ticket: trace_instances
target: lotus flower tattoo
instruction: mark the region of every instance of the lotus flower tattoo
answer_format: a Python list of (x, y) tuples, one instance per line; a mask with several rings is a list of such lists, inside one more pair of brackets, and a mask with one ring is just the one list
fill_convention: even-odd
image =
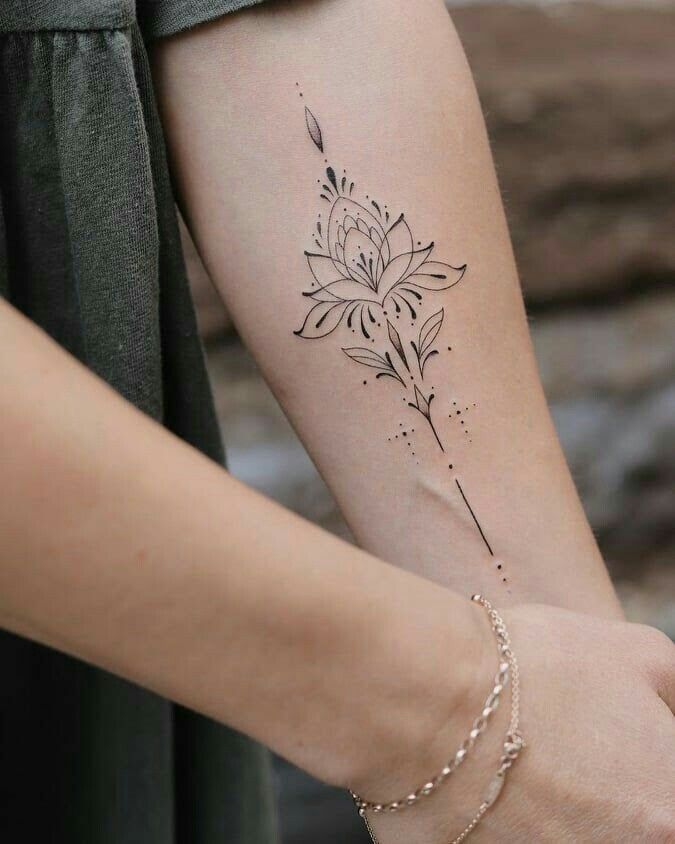
[[(415, 249), (412, 232), (403, 213), (392, 221), (388, 208), (369, 198), (370, 208), (352, 199), (355, 184), (349, 181), (345, 173), (339, 182), (333, 167), (328, 167), (320, 196), (331, 205), (327, 225), (319, 218), (313, 240), (320, 251), (305, 252), (313, 281), (303, 295), (313, 302), (301, 328), (294, 332), (299, 337), (312, 340), (323, 338), (333, 333), (342, 325), (353, 334), (358, 333), (372, 345), (343, 347), (342, 351), (355, 363), (376, 370), (376, 378), (393, 378), (410, 394), (408, 404), (426, 419), (440, 448), (445, 451), (431, 416), (432, 393), (424, 388), (424, 372), (428, 360), (439, 352), (433, 346), (445, 316), (442, 308), (425, 319), (414, 338), (405, 339), (393, 323), (405, 315), (413, 328), (422, 314), (424, 293), (446, 290), (458, 284), (466, 273), (466, 265), (456, 266), (431, 259), (434, 243)], [(307, 117), (308, 127), (319, 127), (315, 120)], [(320, 135), (309, 131), (315, 144)]]
[(356, 324), (366, 339), (372, 339), (369, 327), (381, 321), (387, 306), (397, 313), (406, 308), (412, 318), (416, 318), (422, 290), (437, 291), (448, 289), (459, 283), (465, 274), (466, 266), (454, 267), (448, 264), (430, 260), (434, 247), (434, 242), (423, 248), (414, 249), (412, 232), (403, 213), (391, 224), (389, 212), (383, 210), (377, 202), (371, 201), (372, 211), (345, 195), (347, 184), (346, 176), (339, 185), (332, 167), (328, 169), (322, 196), (329, 199), (331, 206), (327, 228), (318, 223), (316, 242), (323, 251), (305, 253), (313, 279), (311, 288), (303, 294), (315, 303), (307, 315), (302, 328), (294, 333), (306, 339), (317, 339), (331, 334), (345, 319), (349, 328)]
[[(432, 416), (433, 390), (425, 379), (427, 362), (439, 353), (436, 344), (445, 316), (444, 308), (426, 308), (428, 299), (459, 284), (466, 275), (467, 264), (455, 265), (431, 259), (436, 245), (416, 243), (405, 215), (391, 215), (388, 206), (368, 196), (360, 203), (353, 198), (355, 183), (349, 180), (345, 170), (339, 178), (333, 167), (327, 166), (324, 179), (319, 179), (320, 198), (329, 205), (328, 215), (319, 214), (313, 237), (315, 250), (305, 252), (309, 270), (309, 287), (301, 294), (311, 301), (302, 326), (293, 333), (306, 340), (317, 340), (332, 334), (352, 339), (358, 334), (360, 345), (341, 345), (342, 352), (355, 364), (368, 368), (376, 379), (392, 379), (403, 390), (406, 404), (422, 416), (441, 451), (446, 451)], [(305, 109), (307, 130), (315, 146), (323, 155), (325, 143), (320, 125), (309, 109)], [(456, 476), (455, 484), (490, 554), (492, 549)]]

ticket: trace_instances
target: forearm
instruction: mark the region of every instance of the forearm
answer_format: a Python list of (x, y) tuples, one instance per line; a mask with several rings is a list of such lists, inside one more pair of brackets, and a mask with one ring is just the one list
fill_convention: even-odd
[[(360, 545), (387, 559), (459, 590), (475, 585), (502, 603), (533, 599), (609, 615), (620, 611), (557, 441), (534, 362), (516, 273), (480, 109), (463, 53), (440, 0), (407, 3), (388, 0), (325, 2), (268, 5), (174, 39), (157, 48), (155, 71), (178, 184), (188, 218), (202, 254), (242, 333), (330, 486)], [(429, 260), (467, 269), (460, 271), (430, 263), (427, 277), (412, 276), (387, 297), (381, 271), (409, 225), (415, 251), (435, 241)], [(372, 228), (363, 254), (340, 233), (359, 212)], [(442, 325), (425, 349), (420, 348), (435, 318)], [(305, 127), (305, 105), (319, 121), (321, 139), (310, 115), (310, 134)], [(383, 234), (393, 241), (385, 256), (379, 246)], [(331, 294), (347, 302), (330, 308)], [(402, 211), (405, 220), (391, 233)]]
[[(132, 408), (0, 299), (0, 331), (7, 354), (0, 355), (0, 415), (3, 421), (0, 460), (3, 491), (0, 497), (0, 625), (83, 658), (248, 733), (319, 776), (343, 783), (367, 759), (396, 746), (387, 733), (395, 727), (411, 748), (449, 722), (468, 684), (469, 658), (480, 647), (468, 602), (387, 565), (297, 518), (237, 483), (227, 473)], [(366, 748), (358, 725), (366, 720), (373, 745)], [(450, 667), (439, 677), (438, 664)], [(409, 781), (425, 774), (411, 771)]]

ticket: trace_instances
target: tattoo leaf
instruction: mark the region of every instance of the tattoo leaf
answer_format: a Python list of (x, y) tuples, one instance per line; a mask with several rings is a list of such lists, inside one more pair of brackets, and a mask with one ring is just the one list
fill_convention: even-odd
[(387, 320), (388, 332), (391, 343), (408, 371), (410, 371), (406, 357), (400, 337), (396, 329), (389, 320)]
[(440, 353), (437, 350), (433, 349), (426, 354), (420, 362), (420, 369), (423, 378), (424, 376), (424, 372), (426, 364), (430, 358)]
[(436, 339), (442, 325), (444, 317), (444, 310), (441, 308), (440, 310), (427, 319), (420, 329), (418, 345), (418, 353), (421, 358), (424, 355)]
[(406, 283), (410, 286), (414, 286), (428, 290), (437, 291), (451, 288), (461, 281), (467, 269), (466, 265), (455, 267), (440, 262), (426, 261), (412, 274), (406, 278)]
[(343, 348), (343, 352), (355, 362), (359, 364), (379, 370), (377, 378), (388, 376), (394, 378), (402, 384), (403, 382), (395, 368), (388, 353), (383, 356), (371, 349), (365, 348), (354, 347), (350, 348)]
[(316, 339), (326, 336), (336, 329), (340, 323), (349, 304), (348, 302), (338, 302), (328, 301), (317, 304), (310, 310), (301, 329), (294, 331), (297, 336), (308, 339)]
[(424, 396), (417, 386), (416, 384), (414, 388), (415, 398), (415, 403), (409, 402), (409, 406), (418, 410), (425, 418), (430, 419), (430, 406), (435, 395), (431, 394), (428, 399)]
[(353, 348), (343, 348), (343, 352), (354, 361), (363, 365), (375, 368), (386, 370), (390, 369), (390, 365), (384, 357), (373, 350), (365, 348), (351, 347)]
[(305, 111), (306, 122), (308, 131), (311, 138), (322, 154), (324, 151), (323, 141), (321, 129), (317, 120), (309, 109), (306, 106)]

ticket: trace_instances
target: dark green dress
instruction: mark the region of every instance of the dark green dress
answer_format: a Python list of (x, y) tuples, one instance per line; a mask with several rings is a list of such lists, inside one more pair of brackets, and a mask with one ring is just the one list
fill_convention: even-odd
[[(160, 126), (153, 97), (144, 40), (167, 35), (254, 2), (250, 0), (95, 0), (0, 0), (0, 292), (130, 401), (215, 460), (223, 461), (222, 449), (186, 279)], [(5, 844), (271, 844), (276, 838), (268, 755), (262, 748), (230, 730), (97, 669), (6, 633), (0, 633), (0, 840)], [(2, 355), (13, 351), (0, 345)]]

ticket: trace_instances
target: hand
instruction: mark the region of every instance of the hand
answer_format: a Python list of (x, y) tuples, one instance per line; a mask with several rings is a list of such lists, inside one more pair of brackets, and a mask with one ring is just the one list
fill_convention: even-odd
[[(500, 797), (470, 837), (470, 842), (620, 842), (675, 842), (675, 648), (665, 635), (645, 626), (606, 621), (546, 606), (529, 605), (502, 612), (521, 668), (521, 729), (527, 745), (510, 771)], [(400, 814), (370, 817), (381, 844), (449, 844), (472, 817), (497, 766), (510, 708), (510, 694), (506, 694), (492, 724), (464, 763), (429, 801)], [(444, 734), (445, 756), (436, 743), (435, 761), (450, 757), (467, 732), (489, 688), (497, 660), (494, 640), (486, 617), (484, 625), (486, 640), (475, 690), (466, 711), (463, 729), (455, 718)], [(373, 780), (364, 796), (387, 797)], [(427, 775), (436, 774), (433, 761)]]

